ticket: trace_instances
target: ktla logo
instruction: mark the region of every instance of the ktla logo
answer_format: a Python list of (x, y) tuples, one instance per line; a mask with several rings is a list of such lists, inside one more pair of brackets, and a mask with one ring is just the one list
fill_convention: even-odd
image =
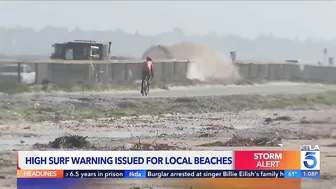
[(301, 170), (320, 170), (320, 149), (318, 145), (305, 145), (301, 146)]

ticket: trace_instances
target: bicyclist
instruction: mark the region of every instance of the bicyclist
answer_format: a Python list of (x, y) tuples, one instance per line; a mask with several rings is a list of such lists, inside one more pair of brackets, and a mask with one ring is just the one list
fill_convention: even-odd
[(143, 83), (146, 77), (148, 77), (148, 79), (153, 78), (154, 74), (153, 73), (154, 68), (153, 67), (153, 62), (151, 58), (147, 56), (146, 61), (143, 62), (142, 69), (142, 77), (141, 92), (140, 90), (141, 94), (143, 90)]

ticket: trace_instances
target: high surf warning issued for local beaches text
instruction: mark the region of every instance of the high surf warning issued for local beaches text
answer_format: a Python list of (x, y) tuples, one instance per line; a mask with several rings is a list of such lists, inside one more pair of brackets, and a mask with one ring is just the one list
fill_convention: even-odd
[(318, 146), (310, 145), (303, 145), (300, 151), (93, 151), (22, 151), (17, 154), (18, 159), (17, 164), (17, 179), (33, 179), (37, 178), (42, 179), (79, 178), (320, 178), (320, 150)]

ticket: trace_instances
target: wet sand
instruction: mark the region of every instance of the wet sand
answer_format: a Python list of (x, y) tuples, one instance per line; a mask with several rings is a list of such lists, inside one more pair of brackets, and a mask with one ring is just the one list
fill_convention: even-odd
[[(140, 142), (143, 147), (153, 149), (157, 146), (172, 150), (217, 150), (258, 149), (299, 150), (299, 146), (303, 144), (316, 144), (321, 146), (321, 165), (322, 179), (302, 181), (302, 188), (307, 189), (313, 188), (330, 189), (336, 188), (336, 165), (335, 161), (336, 153), (336, 119), (335, 115), (336, 109), (332, 107), (317, 106), (316, 108), (304, 109), (295, 109), (291, 108), (267, 110), (227, 111), (219, 112), (211, 111), (204, 113), (162, 113), (154, 116), (140, 115), (103, 118), (77, 119), (33, 122), (19, 119), (2, 121), (0, 127), (0, 189), (16, 188), (16, 165), (15, 152), (21, 150), (46, 150), (32, 147), (37, 143), (46, 143), (66, 134), (73, 134), (87, 136), (90, 142), (101, 149), (109, 150), (132, 149)], [(162, 180), (138, 180), (120, 179), (118, 180), (97, 180), (96, 188), (129, 188), (133, 186), (152, 187), (156, 189), (180, 188), (186, 186), (177, 182), (173, 183)], [(274, 137), (276, 135), (281, 137), (280, 146), (246, 147), (231, 147), (223, 146), (217, 141), (224, 142), (231, 139), (233, 135), (248, 138), (264, 136)], [(278, 117), (287, 117), (287, 119), (272, 120)], [(56, 103), (52, 100), (47, 103)], [(10, 106), (19, 106), (17, 103)], [(270, 122), (266, 120), (272, 118)]]

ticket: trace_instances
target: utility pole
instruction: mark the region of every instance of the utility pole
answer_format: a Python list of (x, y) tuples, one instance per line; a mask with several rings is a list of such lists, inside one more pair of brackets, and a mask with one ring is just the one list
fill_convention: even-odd
[(323, 54), (324, 54), (323, 60), (323, 64), (326, 65), (327, 55), (327, 48), (324, 48)]
[(230, 54), (231, 59), (233, 63), (236, 61), (236, 51), (231, 51)]

